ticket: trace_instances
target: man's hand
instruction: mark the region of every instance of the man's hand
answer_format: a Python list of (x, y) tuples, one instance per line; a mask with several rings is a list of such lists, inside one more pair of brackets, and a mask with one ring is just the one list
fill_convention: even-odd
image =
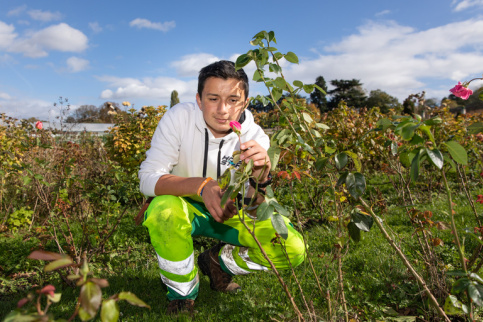
[(222, 223), (227, 220), (233, 217), (238, 212), (236, 208), (233, 200), (228, 200), (226, 203), (224, 209), (220, 206), (223, 193), (218, 185), (216, 181), (212, 180), (206, 184), (203, 190), (202, 197), (204, 203), (207, 209), (215, 220), (216, 222)]
[[(254, 168), (252, 172), (252, 176), (257, 180), (259, 180), (262, 182), (266, 181), (269, 172), (271, 167), (270, 159), (266, 150), (259, 144), (255, 140), (251, 140), (241, 144), (241, 149), (243, 152), (240, 156), (240, 160), (244, 161), (248, 163), (250, 159), (254, 161)], [(260, 173), (263, 171), (263, 174)]]

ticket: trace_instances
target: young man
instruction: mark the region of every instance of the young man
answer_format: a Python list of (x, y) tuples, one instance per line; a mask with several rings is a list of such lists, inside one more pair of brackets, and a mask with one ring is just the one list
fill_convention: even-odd
[[(223, 193), (216, 180), (230, 166), (234, 150), (241, 150), (240, 162), (254, 161), (252, 176), (261, 191), (271, 182), (269, 158), (267, 154), (270, 139), (254, 121), (252, 114), (246, 108), (248, 101), (248, 78), (243, 70), (235, 70), (234, 63), (227, 61), (219, 61), (203, 68), (200, 72), (198, 82), (197, 105), (190, 103), (177, 104), (162, 117), (152, 138), (151, 147), (146, 154), (146, 159), (141, 165), (139, 173), (141, 192), (147, 196), (155, 196), (144, 214), (144, 226), (148, 228), (151, 240), (157, 254), (162, 281), (167, 285), (169, 303), (167, 313), (171, 314), (184, 311), (192, 314), (195, 300), (198, 293), (199, 281), (194, 259), (192, 236), (202, 235), (215, 238), (223, 242), (198, 256), (198, 266), (210, 280), (210, 287), (216, 291), (235, 292), (241, 289), (239, 285), (231, 281), (233, 275), (243, 275), (255, 271), (270, 269), (270, 265), (263, 256), (256, 243), (240, 221), (234, 201), (229, 200), (223, 209), (220, 205)], [(305, 249), (302, 238), (287, 220), (289, 235), (284, 243), (290, 262), (288, 262), (280, 244), (270, 242), (276, 235), (270, 220), (256, 222), (256, 235), (275, 266), (281, 269), (299, 265), (305, 257)], [(253, 209), (264, 200), (263, 195), (250, 186), (248, 190), (248, 197), (257, 198)], [(238, 121), (241, 125), (241, 147), (237, 136), (230, 128), (230, 121)], [(252, 219), (245, 217), (250, 228)]]

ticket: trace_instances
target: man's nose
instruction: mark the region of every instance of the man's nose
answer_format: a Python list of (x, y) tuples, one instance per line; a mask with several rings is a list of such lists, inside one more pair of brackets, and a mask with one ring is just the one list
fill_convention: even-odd
[(220, 100), (219, 104), (218, 105), (218, 112), (223, 114), (228, 112), (229, 106), (225, 101)]

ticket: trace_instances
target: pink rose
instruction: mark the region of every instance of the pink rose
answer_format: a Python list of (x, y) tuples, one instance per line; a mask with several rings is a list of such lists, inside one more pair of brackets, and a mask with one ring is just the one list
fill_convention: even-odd
[(466, 100), (470, 97), (469, 96), (473, 94), (473, 91), (469, 89), (465, 86), (460, 83), (462, 82), (458, 82), (458, 84), (450, 90), (454, 95), (463, 99)]
[(39, 129), (37, 130), (42, 130), (43, 126), (43, 125), (41, 121), (37, 121), (35, 124), (35, 128)]
[(229, 124), (229, 125), (234, 132), (239, 135), (240, 135), (241, 129), (241, 124), (239, 122), (235, 121), (231, 121)]

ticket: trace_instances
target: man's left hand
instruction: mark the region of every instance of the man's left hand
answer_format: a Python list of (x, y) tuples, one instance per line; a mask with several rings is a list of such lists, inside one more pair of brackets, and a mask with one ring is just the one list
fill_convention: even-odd
[[(255, 140), (251, 140), (241, 144), (241, 149), (243, 152), (240, 156), (240, 160), (248, 163), (250, 159), (254, 161), (254, 168), (252, 172), (252, 176), (261, 180), (259, 181), (264, 181), (267, 177), (271, 167), (270, 159), (266, 150), (259, 144)], [(260, 178), (261, 171), (263, 171), (263, 173)]]

